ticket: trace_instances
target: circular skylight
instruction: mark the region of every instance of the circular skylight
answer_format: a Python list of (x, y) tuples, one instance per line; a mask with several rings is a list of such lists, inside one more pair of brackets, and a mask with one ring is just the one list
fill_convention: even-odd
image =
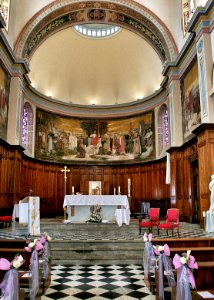
[(92, 38), (103, 38), (112, 36), (119, 32), (121, 29), (121, 27), (112, 25), (104, 24), (83, 24), (81, 25), (77, 25), (73, 26), (74, 30), (81, 34), (81, 35)]

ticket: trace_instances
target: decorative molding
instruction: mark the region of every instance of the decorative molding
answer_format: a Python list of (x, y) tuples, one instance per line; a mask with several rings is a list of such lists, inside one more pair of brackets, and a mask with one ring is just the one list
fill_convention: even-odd
[(102, 1), (97, 2), (91, 1), (81, 2), (69, 0), (65, 1), (56, 1), (40, 10), (26, 25), (20, 35), (15, 44), (15, 52), (18, 57), (29, 59), (37, 47), (50, 35), (62, 29), (73, 25), (80, 24), (97, 22), (99, 17), (99, 22), (114, 24), (123, 27), (127, 28), (144, 37), (157, 52), (164, 64), (167, 61), (172, 61), (176, 59), (178, 52), (174, 39), (163, 22), (149, 10), (142, 5), (129, 1), (119, 1), (113, 0), (112, 2)]

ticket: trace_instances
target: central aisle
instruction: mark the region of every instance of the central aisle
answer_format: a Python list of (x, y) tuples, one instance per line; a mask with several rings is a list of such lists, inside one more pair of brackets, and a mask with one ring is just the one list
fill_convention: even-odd
[(80, 299), (107, 300), (111, 299), (130, 300), (134, 299), (155, 300), (155, 295), (151, 295), (143, 280), (144, 276), (142, 265), (92, 265), (88, 266), (52, 266), (52, 280), (50, 288), (46, 291), (45, 295), (41, 298), (42, 300), (53, 299), (69, 299), (76, 300)]

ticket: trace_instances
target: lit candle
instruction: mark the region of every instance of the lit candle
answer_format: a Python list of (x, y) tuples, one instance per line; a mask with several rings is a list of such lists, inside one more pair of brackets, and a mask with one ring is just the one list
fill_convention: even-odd
[(206, 215), (206, 212), (204, 210), (203, 212), (203, 217), (207, 216)]
[(114, 186), (114, 195), (116, 195), (116, 188)]
[(74, 186), (72, 186), (72, 194), (74, 194)]
[(128, 178), (128, 197), (130, 197), (131, 189), (131, 180), (132, 179)]
[(120, 194), (120, 186), (118, 186), (118, 194)]

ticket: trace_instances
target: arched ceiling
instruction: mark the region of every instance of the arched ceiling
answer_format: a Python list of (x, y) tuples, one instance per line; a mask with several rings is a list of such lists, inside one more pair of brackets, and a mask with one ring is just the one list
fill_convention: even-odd
[[(165, 64), (174, 60), (177, 54), (177, 48), (173, 38), (164, 24), (158, 17), (145, 7), (133, 2), (122, 1), (118, 4), (116, 0), (112, 2), (74, 2), (67, 0), (67, 2), (61, 1), (56, 1), (46, 7), (36, 14), (24, 27), (15, 45), (15, 51), (18, 57), (28, 59), (31, 72), (29, 76), (33, 87), (41, 93), (54, 99), (68, 103), (72, 103), (84, 105), (112, 105), (132, 102), (153, 95), (159, 88), (163, 80), (162, 71)], [(81, 36), (72, 29), (73, 25), (86, 23), (97, 24), (96, 23), (116, 25), (122, 27), (122, 31), (110, 38), (95, 40)]]
[(131, 102), (149, 96), (159, 89), (163, 78), (161, 73), (163, 68), (161, 60), (154, 49), (142, 38), (138, 35), (126, 29), (122, 29), (119, 33), (111, 37), (97, 40), (81, 36), (70, 27), (62, 30), (54, 34), (43, 42), (36, 50), (33, 54), (29, 62), (31, 71), (29, 75), (33, 87), (41, 93), (45, 95), (64, 102), (85, 105), (111, 105)]

